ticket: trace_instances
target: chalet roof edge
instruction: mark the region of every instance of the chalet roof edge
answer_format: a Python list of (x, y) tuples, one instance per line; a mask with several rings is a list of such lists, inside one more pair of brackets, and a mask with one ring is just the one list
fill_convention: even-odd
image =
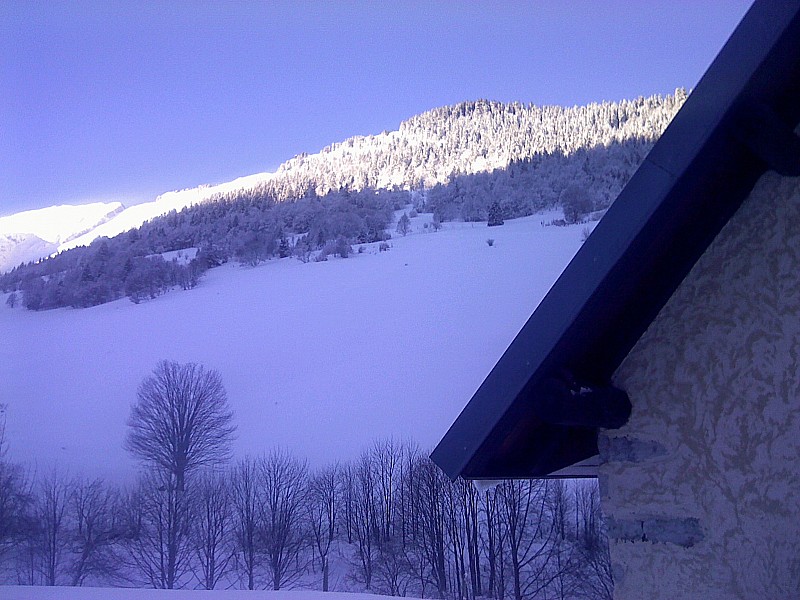
[[(766, 165), (737, 139), (743, 111), (755, 104), (770, 104), (780, 119), (797, 122), (800, 99), (800, 1), (777, 3), (759, 0), (752, 6), (629, 183), (523, 327), (431, 455), (448, 476), (479, 478), (543, 475), (569, 466), (576, 455), (556, 447), (580, 438), (581, 453), (596, 452), (596, 443), (587, 432), (569, 433), (542, 421), (535, 410), (536, 392), (544, 379), (564, 370), (587, 382), (600, 383), (607, 379), (738, 206)], [(679, 266), (667, 266), (662, 255), (678, 235), (687, 234), (687, 242), (676, 253)], [(666, 280), (655, 290), (643, 289), (642, 280), (655, 273)], [(614, 347), (607, 357), (597, 357), (597, 345), (604, 339)], [(631, 324), (619, 320), (637, 303), (641, 305)], [(525, 434), (535, 430), (543, 442), (527, 439)], [(722, 174), (732, 181), (716, 190)], [(596, 366), (584, 364), (595, 359), (601, 364)], [(528, 458), (510, 458), (523, 453)], [(604, 315), (610, 305), (612, 315)]]

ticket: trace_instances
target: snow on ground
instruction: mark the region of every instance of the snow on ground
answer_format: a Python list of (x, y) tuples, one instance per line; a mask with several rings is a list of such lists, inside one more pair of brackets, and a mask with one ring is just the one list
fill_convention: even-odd
[(362, 593), (352, 593), (309, 591), (285, 591), (215, 590), (211, 591), (201, 590), (163, 590), (119, 588), (62, 587), (0, 586), (0, 598), (7, 600), (207, 600), (358, 600), (384, 600), (389, 597)]
[[(294, 259), (273, 260), (252, 269), (231, 263), (210, 271), (192, 291), (175, 291), (136, 306), (126, 299), (88, 309), (61, 309), (36, 313), (7, 307), (0, 296), (0, 403), (8, 404), (6, 435), (12, 458), (34, 464), (39, 472), (56, 465), (71, 472), (115, 478), (128, 476), (135, 467), (122, 448), (128, 412), (139, 384), (161, 359), (198, 362), (221, 372), (238, 427), (235, 454), (259, 454), (278, 444), (310, 460), (312, 465), (353, 458), (376, 438), (413, 438), (425, 449), (432, 450), (580, 246), (582, 226), (541, 227), (555, 215), (537, 215), (488, 229), (484, 223), (446, 223), (443, 231), (394, 237), (385, 253), (372, 245), (346, 259), (304, 264)], [(412, 220), (415, 231), (425, 231), (423, 215)]]
[(0, 272), (8, 270), (23, 262), (35, 261), (51, 254), (79, 246), (89, 245), (94, 239), (101, 236), (112, 237), (136, 227), (153, 218), (207, 200), (215, 195), (227, 193), (237, 190), (256, 187), (274, 177), (274, 173), (258, 173), (215, 185), (206, 185), (162, 194), (152, 201), (125, 208), (120, 202), (100, 202), (77, 205), (61, 205), (17, 213), (0, 218)]
[(59, 205), (41, 209), (25, 211), (4, 217), (0, 217), (0, 234), (18, 234), (23, 233), (32, 234), (48, 242), (62, 242), (77, 234), (81, 234), (97, 225), (123, 209), (122, 204), (118, 202), (104, 203), (98, 202), (81, 205)]
[(178, 250), (170, 251), (148, 256), (148, 258), (152, 257), (159, 256), (166, 262), (175, 262), (180, 265), (187, 265), (196, 258), (199, 249), (195, 247), (190, 247)]
[(56, 252), (60, 244), (74, 237), (79, 236), (112, 218), (124, 208), (119, 202), (103, 203), (98, 202), (84, 205), (62, 205), (21, 212), (0, 218), (0, 273), (9, 270), (22, 262), (34, 261)]
[(46, 241), (32, 234), (20, 233), (22, 234), (4, 234), (0, 233), (0, 273), (10, 270), (22, 263), (26, 263), (51, 254), (55, 252), (57, 248), (57, 244)]

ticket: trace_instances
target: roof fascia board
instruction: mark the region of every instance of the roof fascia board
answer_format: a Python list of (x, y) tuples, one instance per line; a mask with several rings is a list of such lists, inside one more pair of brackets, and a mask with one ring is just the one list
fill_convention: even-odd
[(507, 430), (521, 413), (513, 404), (531, 392), (539, 383), (537, 377), (557, 367), (553, 353), (593, 300), (595, 291), (602, 289), (633, 244), (646, 245), (641, 234), (655, 230), (654, 218), (681, 179), (692, 172), (700, 155), (710, 147), (716, 152), (721, 145), (719, 129), (723, 122), (732, 120), (738, 105), (774, 47), (797, 18), (800, 1), (782, 3), (756, 2), (653, 149), (589, 238), (545, 297), (432, 454), (434, 460), (452, 479), (467, 470), (479, 476), (493, 476), (481, 473), (474, 457), (497, 429)]

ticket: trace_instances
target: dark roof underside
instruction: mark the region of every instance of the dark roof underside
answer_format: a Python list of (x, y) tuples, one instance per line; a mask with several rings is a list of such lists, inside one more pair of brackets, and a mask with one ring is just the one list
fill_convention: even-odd
[(767, 168), (791, 174), (797, 158), (785, 148), (795, 148), (791, 132), (800, 119), (800, 2), (757, 1), (751, 8), (642, 165), (501, 358), (432, 454), (433, 460), (452, 478), (547, 477), (564, 468), (558, 475), (594, 475), (592, 456), (597, 455), (597, 428), (554, 425), (541, 419), (545, 382), (558, 373), (569, 372), (582, 386), (608, 385), (615, 370)]

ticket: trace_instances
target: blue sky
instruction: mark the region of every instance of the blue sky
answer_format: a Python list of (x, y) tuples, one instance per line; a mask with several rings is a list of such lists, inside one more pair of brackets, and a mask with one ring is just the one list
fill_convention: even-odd
[(750, 0), (506, 1), (425, 1), (361, 2), (152, 0), (0, 1), (0, 215), (56, 204), (119, 200), (129, 204), (152, 199), (159, 193), (273, 169), (298, 152), (313, 152), (347, 137), (396, 129), (401, 120), (433, 107), (476, 99), (568, 105), (662, 93), (693, 87), (748, 8)]

